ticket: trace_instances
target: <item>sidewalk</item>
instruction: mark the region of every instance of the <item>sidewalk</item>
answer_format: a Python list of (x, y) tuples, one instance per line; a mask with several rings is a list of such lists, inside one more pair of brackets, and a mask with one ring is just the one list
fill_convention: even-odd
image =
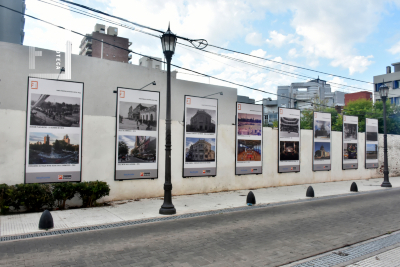
[[(128, 200), (114, 202), (112, 206), (56, 211), (51, 211), (54, 221), (54, 230), (68, 229), (82, 227), (115, 223), (144, 219), (162, 217), (158, 212), (163, 202), (161, 198), (143, 199), (139, 201)], [(173, 203), (177, 210), (178, 215), (246, 206), (246, 198), (247, 194), (250, 190), (233, 191), (216, 193), (189, 195), (179, 196), (173, 197)], [(43, 232), (37, 228), (41, 213), (17, 214), (16, 215), (0, 216), (0, 236), (18, 235), (23, 234)], [(263, 204), (284, 202), (305, 199), (306, 191), (309, 185), (298, 185), (292, 186), (266, 188), (253, 190), (255, 195), (257, 204)], [(335, 182), (312, 184), (315, 192), (315, 199), (322, 197), (349, 194), (352, 181)], [(364, 192), (382, 190), (380, 186), (384, 178), (378, 179), (360, 180), (356, 180), (359, 192)], [(391, 177), (390, 182), (394, 188), (400, 187), (400, 177)]]

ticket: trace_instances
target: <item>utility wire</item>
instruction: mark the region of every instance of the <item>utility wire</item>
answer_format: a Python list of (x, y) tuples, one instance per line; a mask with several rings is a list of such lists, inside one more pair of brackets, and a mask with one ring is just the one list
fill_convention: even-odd
[[(280, 95), (259, 89), (244, 85), (219, 78), (206, 74), (201, 73), (193, 70), (178, 66), (172, 63), (171, 66), (191, 72), (207, 77), (217, 80), (235, 85), (241, 87), (256, 91), (286, 98), (290, 99), (297, 100), (297, 99), (291, 97)], [(0, 6), (11, 11), (18, 13), (24, 16), (32, 18), (32, 19), (40, 21), (58, 28), (65, 30), (70, 31), (75, 34), (86, 37), (86, 35), (73, 30), (69, 30), (61, 26), (55, 24), (27, 14), (21, 12), (17, 10), (12, 9), (0, 4)], [(146, 57), (164, 64), (165, 62), (159, 59), (136, 52), (101, 40), (91, 37), (92, 40), (95, 40), (103, 43), (129, 52), (143, 57)], [(332, 108), (331, 106), (323, 105), (324, 104), (315, 103), (308, 101), (304, 101), (305, 103), (309, 103), (330, 108)], [(358, 109), (353, 111), (359, 111)]]
[[(199, 39), (195, 40), (180, 36), (176, 36), (179, 38), (190, 42), (194, 46), (193, 42), (199, 42), (202, 48), (198, 47), (196, 48), (203, 49), (208, 46), (227, 51), (241, 54), (247, 56), (256, 58), (276, 63), (305, 70), (319, 73), (327, 75), (355, 81), (371, 84), (373, 83), (365, 81), (347, 77), (333, 74), (315, 70), (290, 64), (272, 60), (267, 58), (259, 57), (249, 54), (229, 49), (207, 43), (207, 41), (203, 39)], [(83, 8), (100, 14), (118, 19), (135, 25), (144, 28), (161, 33), (162, 34), (165, 32), (137, 23), (127, 20), (126, 19), (109, 14), (84, 5), (65, 0), (58, 0), (63, 2)]]
[[(265, 66), (250, 62), (223, 55), (209, 51), (201, 49), (202, 50), (209, 53), (235, 61), (236, 61), (256, 67), (269, 70), (275, 72), (288, 76), (298, 78), (298, 76), (302, 76), (311, 79), (315, 79), (315, 77), (311, 77), (285, 71), (270, 67)], [(78, 13), (84, 15), (101, 20), (123, 27), (143, 33), (155, 37), (159, 38), (159, 36), (125, 25), (112, 21), (103, 18), (98, 16), (94, 16), (81, 10), (68, 6), (68, 8), (63, 7), (43, 1), (44, 0), (36, 0), (38, 1), (68, 10), (71, 9), (72, 12)], [(110, 15), (104, 12), (96, 10), (86, 6), (63, 0), (58, 0), (60, 1), (72, 4), (104, 15), (105, 14), (115, 18), (119, 18), (118, 17)], [(332, 82), (329, 82), (329, 84), (336, 84), (338, 85), (365, 91), (365, 90), (370, 91), (370, 89), (361, 88)], [(124, 21), (131, 23), (135, 25), (142, 25), (120, 18)], [(193, 47), (178, 42), (178, 44), (193, 48)], [(63, 4), (65, 3), (60, 3), (54, 0), (48, 0), (53, 2), (57, 2), (57, 4)], [(190, 42), (190, 39), (180, 37), (178, 38), (184, 39)], [(295, 76), (289, 75), (287, 74), (292, 74), (297, 75)], [(342, 88), (341, 86), (336, 88)], [(241, 53), (240, 51), (236, 53)], [(273, 61), (279, 63), (281, 62)], [(148, 28), (151, 29), (153, 28)], [(193, 43), (192, 44), (194, 47)], [(340, 77), (342, 76), (337, 76)]]

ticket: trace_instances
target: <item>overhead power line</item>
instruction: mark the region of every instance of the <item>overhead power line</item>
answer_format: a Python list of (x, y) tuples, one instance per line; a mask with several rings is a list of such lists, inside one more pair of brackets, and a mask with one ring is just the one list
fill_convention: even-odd
[[(214, 45), (208, 44), (206, 40), (202, 39), (197, 39), (195, 40), (180, 36), (177, 35), (178, 38), (185, 40), (189, 42), (194, 46), (200, 49), (204, 49), (205, 47), (210, 46), (219, 49), (235, 53), (238, 53), (243, 55), (268, 61), (288, 66), (305, 70), (341, 78), (361, 82), (370, 84), (374, 84), (373, 83), (366, 81), (361, 80), (347, 77), (333, 74), (316, 70), (311, 69), (290, 64), (269, 59), (252, 55), (238, 51), (233, 50)], [(83, 8), (100, 14), (118, 19), (133, 24), (137, 26), (161, 33), (161, 34), (165, 33), (163, 31), (156, 29), (134, 22), (130, 21), (126, 19), (109, 14), (84, 5), (65, 0), (58, 0), (63, 2)], [(194, 43), (192, 42), (199, 43), (199, 45), (192, 44)]]
[[(219, 78), (206, 74), (201, 73), (190, 69), (181, 67), (174, 64), (170, 64), (179, 69), (185, 70), (191, 72), (207, 77), (241, 87), (260, 92), (273, 95), (282, 97), (290, 99), (297, 100), (297, 99), (291, 97), (280, 95), (259, 89), (244, 85), (223, 79)], [(86, 35), (73, 30), (70, 30), (63, 27), (55, 24), (27, 14), (21, 12), (17, 10), (12, 9), (0, 4), (0, 6), (11, 11), (18, 13), (22, 15), (45, 23), (64, 30), (70, 31), (75, 34), (85, 37)], [(92, 39), (103, 43), (129, 52), (143, 57), (146, 57), (164, 64), (165, 62), (159, 59), (136, 52), (101, 40), (91, 37)], [(333, 107), (329, 106), (309, 101), (303, 101), (302, 102), (331, 108)]]
[[(306, 76), (301, 74), (286, 71), (274, 68), (261, 65), (251, 62), (231, 57), (202, 49), (200, 50), (209, 53), (235, 61), (255, 67), (264, 69), (268, 69), (270, 71), (279, 73), (279, 74), (297, 78), (300, 76), (310, 79), (315, 79), (315, 77)], [(60, 3), (55, 0), (47, 0), (61, 4), (65, 5), (69, 8), (62, 7), (42, 0), (36, 0), (38, 1), (71, 11), (80, 14), (94, 18), (114, 24), (128, 29), (136, 31), (155, 37), (159, 38), (159, 36), (143, 31), (139, 29), (118, 23), (117, 22), (105, 19), (99, 16), (87, 13), (86, 12), (67, 5), (68, 4)], [(118, 17), (110, 15), (104, 12), (100, 11), (94, 9), (80, 4), (76, 4), (72, 2), (63, 0), (58, 0), (60, 1), (68, 3), (96, 12), (102, 14), (106, 14), (117, 19)], [(368, 89), (347, 85), (342, 84), (333, 82), (329, 82), (329, 84), (337, 84), (336, 88), (343, 88), (339, 86), (349, 87), (347, 88), (353, 88), (357, 90), (370, 91), (370, 89)], [(135, 25), (142, 25), (120, 18), (124, 21), (131, 23)], [(188, 47), (193, 48), (194, 47), (177, 42), (180, 44)], [(190, 39), (181, 37), (179, 37), (186, 40), (190, 42)], [(193, 46), (197, 49), (199, 47)], [(288, 75), (292, 73), (294, 75)], [(147, 27), (151, 30), (152, 28)]]

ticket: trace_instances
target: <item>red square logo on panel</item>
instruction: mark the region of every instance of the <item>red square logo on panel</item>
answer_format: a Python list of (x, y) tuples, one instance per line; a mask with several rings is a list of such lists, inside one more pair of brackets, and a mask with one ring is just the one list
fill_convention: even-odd
[(188, 105), (192, 104), (191, 103), (191, 98), (187, 98), (186, 103)]
[(38, 81), (31, 81), (31, 89), (38, 89)]
[(125, 98), (125, 91), (124, 90), (120, 90), (119, 97), (121, 98)]
[(238, 104), (238, 110), (241, 110), (241, 104)]

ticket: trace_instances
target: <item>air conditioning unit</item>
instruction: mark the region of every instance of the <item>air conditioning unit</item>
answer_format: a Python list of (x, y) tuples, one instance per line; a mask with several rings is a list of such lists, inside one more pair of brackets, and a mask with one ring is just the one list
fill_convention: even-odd
[(107, 32), (108, 35), (111, 35), (118, 36), (118, 28), (114, 27), (108, 27)]
[(105, 27), (106, 29), (105, 25), (101, 24), (96, 24), (95, 27), (95, 32), (99, 32), (105, 34)]

